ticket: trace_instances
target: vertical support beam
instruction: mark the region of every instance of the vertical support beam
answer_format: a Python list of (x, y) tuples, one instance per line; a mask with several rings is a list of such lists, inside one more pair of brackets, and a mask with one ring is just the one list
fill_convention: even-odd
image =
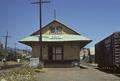
[(42, 3), (41, 5), (42, 1), (43, 0), (39, 0), (40, 4), (39, 2), (39, 15), (40, 19), (39, 17), (40, 21), (39, 19), (40, 29), (40, 35), (39, 39), (40, 49), (40, 55), (39, 59), (42, 60)]
[(16, 43), (13, 45), (15, 45), (14, 50), (15, 56), (16, 54)]
[(7, 50), (7, 45), (8, 37), (8, 33), (7, 31), (5, 38), (5, 50)]
[(56, 9), (54, 9), (54, 18), (56, 21)]

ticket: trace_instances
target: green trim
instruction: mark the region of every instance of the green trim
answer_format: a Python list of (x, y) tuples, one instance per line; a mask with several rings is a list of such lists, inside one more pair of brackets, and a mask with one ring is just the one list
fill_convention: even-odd
[[(72, 35), (68, 34), (63, 34), (59, 35), (42, 35), (42, 41), (45, 42), (59, 42), (64, 41), (62, 42), (67, 41), (92, 41), (90, 39), (85, 37), (81, 35), (74, 35), (70, 34)], [(35, 42), (39, 41), (39, 35), (32, 35), (34, 36), (29, 36), (24, 38), (19, 41), (21, 42)]]

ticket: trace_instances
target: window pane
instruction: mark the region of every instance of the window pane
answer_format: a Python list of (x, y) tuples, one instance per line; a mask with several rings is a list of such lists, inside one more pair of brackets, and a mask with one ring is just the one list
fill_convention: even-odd
[(50, 32), (53, 34), (60, 34), (62, 31), (62, 27), (58, 27), (60, 26), (56, 27), (50, 27)]
[(53, 60), (55, 60), (55, 55), (53, 55)]
[(62, 28), (61, 27), (57, 27), (56, 29), (56, 33), (60, 34), (62, 32)]
[(55, 54), (55, 47), (52, 48), (53, 54)]
[(56, 60), (62, 60), (62, 55), (56, 55)]
[(51, 29), (50, 27), (51, 33), (55, 33), (55, 28), (51, 27)]
[(62, 54), (62, 48), (60, 47), (56, 47), (56, 54)]

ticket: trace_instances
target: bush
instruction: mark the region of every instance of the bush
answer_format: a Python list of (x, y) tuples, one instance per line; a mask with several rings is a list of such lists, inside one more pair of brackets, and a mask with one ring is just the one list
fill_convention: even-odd
[(34, 69), (27, 67), (22, 67), (18, 69), (15, 69), (12, 71), (6, 73), (4, 72), (0, 74), (0, 80), (2, 80), (2, 79), (6, 81), (36, 81), (36, 78), (34, 76)]
[(0, 61), (6, 56), (8, 55), (7, 51), (3, 50), (5, 49), (0, 49)]
[(41, 69), (45, 66), (44, 65), (43, 63), (39, 63), (39, 66), (38, 64), (37, 69)]

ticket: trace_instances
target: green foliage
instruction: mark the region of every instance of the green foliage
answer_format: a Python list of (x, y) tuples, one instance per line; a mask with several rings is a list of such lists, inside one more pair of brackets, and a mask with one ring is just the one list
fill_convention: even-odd
[(41, 61), (37, 67), (37, 69), (42, 69), (44, 67), (44, 63), (42, 62)]
[(0, 56), (4, 56), (7, 55), (7, 51), (6, 51), (2, 49), (0, 51)]
[(0, 49), (0, 60), (4, 58), (4, 57), (8, 55), (8, 52), (3, 49)]
[(22, 59), (23, 58), (21, 54), (17, 54), (16, 57), (16, 59)]
[(37, 72), (44, 73), (45, 71), (44, 66), (44, 62), (40, 61), (40, 62), (36, 69), (35, 68), (35, 72)]

